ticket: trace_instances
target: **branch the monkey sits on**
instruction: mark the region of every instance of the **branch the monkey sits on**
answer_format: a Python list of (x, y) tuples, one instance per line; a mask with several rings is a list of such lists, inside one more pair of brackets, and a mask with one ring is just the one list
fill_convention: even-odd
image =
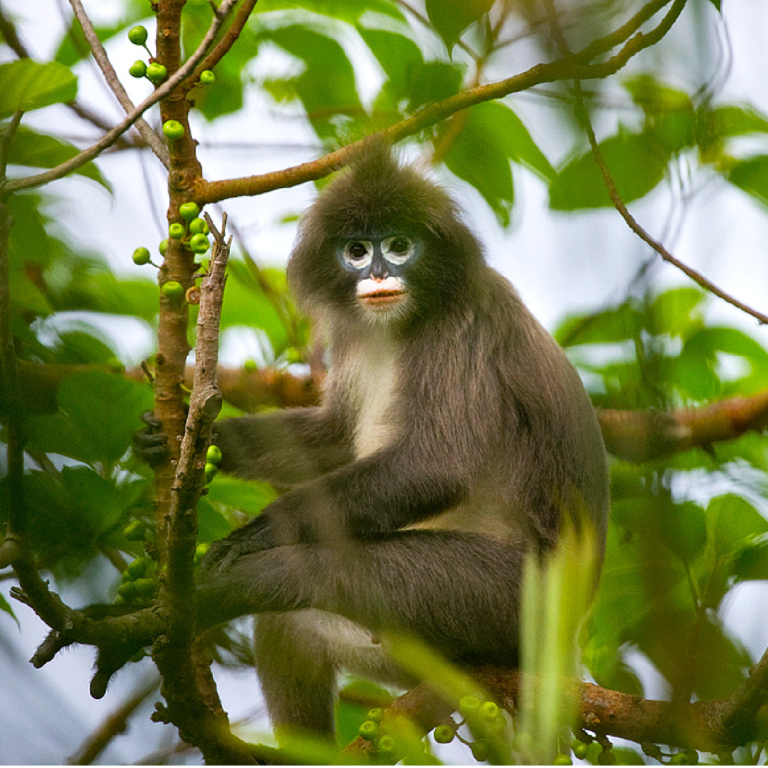
[(402, 167), (385, 144), (373, 144), (320, 195), (304, 216), (288, 268), (289, 282), (299, 306), (311, 316), (327, 343), (330, 364), (321, 405), (219, 421), (212, 440), (223, 450), (222, 470), (240, 477), (269, 480), (285, 492), (256, 518), (213, 546), (202, 563), (197, 586), (200, 624), (208, 625), (255, 613), (257, 669), (273, 725), (332, 732), (334, 679), (341, 668), (405, 686), (414, 681), (390, 660), (378, 638), (389, 629), (412, 633), (454, 661), (516, 664), (522, 570), (526, 552), (544, 556), (555, 548), (565, 518), (577, 529), (591, 528), (598, 560), (602, 558), (609, 502), (605, 452), (595, 413), (578, 375), (559, 347), (525, 307), (512, 286), (485, 263), (481, 247), (445, 191), (411, 167)]

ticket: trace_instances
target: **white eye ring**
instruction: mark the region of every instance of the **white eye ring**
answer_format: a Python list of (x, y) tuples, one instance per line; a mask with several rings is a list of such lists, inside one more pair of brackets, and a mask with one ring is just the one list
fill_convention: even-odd
[[(367, 267), (371, 263), (373, 256), (373, 245), (370, 241), (358, 240), (348, 242), (344, 247), (343, 257), (346, 262), (351, 266), (357, 269)], [(360, 252), (361, 246), (364, 251)]]
[[(410, 259), (414, 253), (414, 245), (412, 241), (403, 235), (397, 235), (381, 241), (383, 257), (389, 262), (396, 265), (401, 265)], [(397, 249), (393, 251), (392, 245), (398, 245)], [(405, 249), (400, 248), (401, 243), (406, 245)]]

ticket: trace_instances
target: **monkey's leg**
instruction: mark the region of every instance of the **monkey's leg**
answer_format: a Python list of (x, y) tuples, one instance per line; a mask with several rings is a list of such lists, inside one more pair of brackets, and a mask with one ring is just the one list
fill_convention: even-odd
[(302, 728), (318, 733), (332, 734), (334, 729), (333, 696), (335, 685), (335, 672), (328, 654), (327, 640), (313, 630), (310, 617), (304, 612), (264, 614), (256, 618), (255, 643), (256, 666), (270, 718), (279, 740), (290, 728)]
[(523, 553), (482, 535), (431, 531), (405, 531), (374, 539), (285, 546), (239, 556), (227, 569), (204, 573), (198, 593), (199, 616), (203, 625), (219, 623), (243, 614), (318, 608), (345, 616), (375, 632), (388, 629), (399, 629), (413, 632), (451, 658), (476, 658), (514, 663), (518, 643), (517, 628)]

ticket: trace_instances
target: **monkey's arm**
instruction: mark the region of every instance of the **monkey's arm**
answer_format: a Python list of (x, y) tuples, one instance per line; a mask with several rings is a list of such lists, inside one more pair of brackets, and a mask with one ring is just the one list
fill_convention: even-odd
[(209, 569), (227, 568), (242, 555), (284, 545), (323, 541), (330, 542), (374, 537), (394, 531), (430, 517), (460, 502), (470, 492), (470, 478), (414, 454), (412, 450), (393, 447), (341, 467), (328, 474), (293, 488), (267, 507), (261, 515), (223, 540), (213, 544), (203, 565)]
[(222, 471), (247, 479), (262, 479), (284, 487), (290, 487), (318, 477), (352, 460), (351, 443), (343, 423), (323, 407), (290, 409), (253, 416), (227, 419), (214, 423), (212, 440), (222, 451), (223, 457), (220, 467)]

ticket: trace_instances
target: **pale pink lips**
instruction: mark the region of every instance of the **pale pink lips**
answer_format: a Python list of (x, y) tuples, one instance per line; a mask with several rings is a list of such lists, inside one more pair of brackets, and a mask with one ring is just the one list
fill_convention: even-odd
[(407, 293), (403, 288), (403, 283), (397, 278), (388, 277), (382, 280), (367, 279), (363, 280), (358, 284), (357, 295), (358, 299), (363, 303), (369, 306), (382, 306), (395, 304), (403, 300)]

